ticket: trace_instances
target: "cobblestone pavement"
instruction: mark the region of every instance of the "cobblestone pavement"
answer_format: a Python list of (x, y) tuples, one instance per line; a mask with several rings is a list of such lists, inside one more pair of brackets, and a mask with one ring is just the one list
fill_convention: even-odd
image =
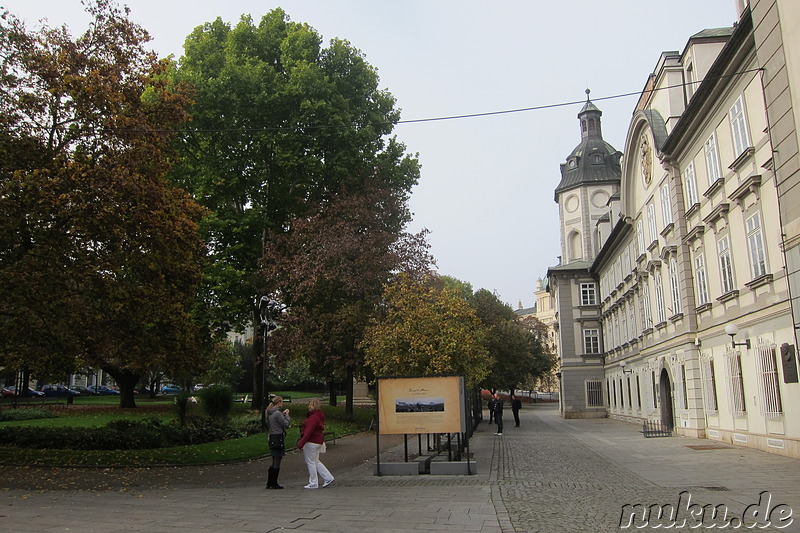
[[(515, 531), (525, 532), (552, 531), (621, 531), (620, 524), (630, 524), (630, 528), (697, 530), (744, 529), (756, 519), (741, 524), (742, 513), (750, 505), (759, 503), (761, 491), (771, 491), (771, 508), (783, 503), (790, 509), (800, 509), (800, 476), (798, 461), (712, 441), (680, 437), (644, 439), (637, 426), (611, 420), (561, 420), (554, 409), (538, 409), (529, 415), (521, 428), (512, 428), (496, 441), (492, 460), (500, 497)], [(680, 508), (681, 494), (686, 502), (717, 507), (720, 512), (727, 509), (727, 516), (707, 517), (693, 520), (691, 514), (678, 512), (674, 523), (666, 515), (658, 528), (659, 521), (651, 512), (649, 525), (640, 520), (622, 521), (624, 505), (641, 504), (646, 507), (655, 505), (668, 511), (667, 503)], [(759, 531), (800, 531), (800, 522), (777, 522), (778, 515), (773, 515), (773, 525), (782, 524), (784, 528), (768, 527), (766, 520), (759, 522)], [(517, 438), (513, 430), (520, 431), (524, 438)]]
[[(83, 490), (66, 490), (10, 488), (0, 480), (0, 530), (12, 532), (99, 531), (167, 532), (171, 531), (260, 532), (295, 530), (302, 532), (374, 532), (449, 531), (490, 533), (619, 531), (623, 505), (678, 505), (682, 493), (691, 495), (692, 503), (727, 506), (730, 518), (738, 518), (749, 505), (758, 504), (761, 491), (771, 492), (771, 508), (781, 504), (800, 511), (800, 471), (797, 460), (710, 441), (679, 437), (644, 439), (636, 426), (612, 420), (561, 420), (554, 406), (539, 404), (523, 408), (520, 429), (507, 422), (505, 436), (494, 436), (493, 427), (483, 421), (471, 442), (478, 473), (471, 476), (373, 476), (375, 437), (342, 438), (323, 459), (337, 478), (332, 488), (304, 491), (305, 474), (301, 456), (288, 456), (281, 479), (286, 491), (264, 491), (262, 478), (267, 465), (264, 461), (229, 466), (237, 475), (219, 484), (208, 473), (225, 480), (226, 467), (196, 469), (198, 479), (191, 480), (191, 471), (182, 471), (179, 481), (168, 484), (114, 484), (113, 472), (98, 472), (98, 476), (112, 476), (102, 484)], [(396, 460), (404, 447), (396, 446), (381, 456), (383, 461)], [(760, 531), (799, 531), (800, 519), (784, 528), (755, 528)], [(659, 522), (652, 520), (647, 524), (633, 523), (629, 529), (651, 529)], [(666, 521), (658, 529), (705, 531), (712, 528), (669, 528)], [(360, 461), (344, 460), (357, 451), (362, 455)], [(0, 469), (0, 479), (7, 479), (8, 470)], [(241, 475), (250, 467), (254, 476)], [(60, 474), (69, 478), (69, 468)]]

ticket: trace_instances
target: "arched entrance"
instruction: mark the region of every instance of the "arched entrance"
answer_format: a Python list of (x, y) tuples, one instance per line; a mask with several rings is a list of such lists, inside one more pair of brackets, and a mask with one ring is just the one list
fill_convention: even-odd
[(671, 392), (671, 384), (667, 369), (662, 369), (659, 382), (659, 402), (661, 414), (661, 424), (670, 428), (674, 428), (673, 404)]

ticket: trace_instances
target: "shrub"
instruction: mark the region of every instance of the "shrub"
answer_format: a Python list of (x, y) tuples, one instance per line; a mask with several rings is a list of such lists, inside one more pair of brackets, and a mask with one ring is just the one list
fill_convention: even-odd
[(24, 408), (26, 409), (11, 409), (0, 412), (0, 422), (9, 421), (17, 421), (52, 418), (58, 418), (58, 416), (50, 411), (42, 409)]
[(175, 402), (176, 414), (180, 424), (185, 425), (189, 407), (190, 402), (194, 399), (189, 391), (182, 391), (175, 396)]
[(168, 423), (154, 417), (137, 420), (115, 420), (102, 427), (84, 427), (62, 428), (15, 426), (0, 428), (0, 445), (24, 448), (47, 449), (96, 450), (121, 450), (150, 449), (199, 444), (248, 436), (260, 432), (260, 426), (252, 422), (227, 423), (220, 420), (188, 415), (185, 425), (180, 425), (177, 421)]
[(225, 385), (211, 385), (200, 390), (199, 392), (202, 408), (206, 415), (212, 418), (222, 419), (227, 418), (230, 411), (233, 405), (233, 393), (231, 388)]

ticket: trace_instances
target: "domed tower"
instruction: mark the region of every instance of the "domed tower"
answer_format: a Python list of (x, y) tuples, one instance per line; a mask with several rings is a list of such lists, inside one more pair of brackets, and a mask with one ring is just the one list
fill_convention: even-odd
[(621, 177), (620, 159), (622, 154), (602, 138), (601, 118), (602, 113), (589, 99), (590, 89), (586, 89), (587, 99), (586, 103), (578, 114), (581, 131), (581, 141), (560, 166), (561, 180), (555, 191), (555, 200), (559, 205), (562, 252), (562, 263), (573, 263), (577, 261), (592, 261), (596, 256), (601, 246), (596, 229), (597, 221), (608, 212), (608, 199), (618, 191)]
[(611, 204), (610, 200), (618, 195), (621, 181), (620, 152), (602, 139), (601, 112), (590, 100), (587, 88), (587, 101), (578, 114), (581, 131), (581, 141), (560, 166), (561, 180), (555, 191), (555, 200), (559, 206), (562, 253), (560, 264), (548, 270), (548, 292), (552, 294), (557, 319), (554, 325), (559, 362), (560, 413), (566, 418), (593, 418), (606, 416), (602, 391), (604, 378), (600, 318), (600, 300), (599, 285), (592, 272), (591, 267), (602, 246), (598, 229), (600, 223), (610, 220)]

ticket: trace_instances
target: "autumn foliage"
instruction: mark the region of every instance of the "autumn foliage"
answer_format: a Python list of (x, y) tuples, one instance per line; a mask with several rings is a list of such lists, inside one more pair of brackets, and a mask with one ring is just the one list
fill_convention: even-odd
[(31, 31), (8, 13), (0, 22), (0, 240), (0, 301), (0, 366), (32, 369), (39, 379), (57, 378), (83, 367), (99, 367), (111, 374), (122, 388), (122, 405), (133, 405), (133, 388), (145, 368), (160, 368), (175, 375), (200, 367), (198, 330), (190, 314), (200, 274), (203, 246), (197, 231), (203, 210), (181, 190), (171, 186), (165, 180), (172, 155), (168, 149), (175, 126), (187, 118), (188, 93), (167, 81), (170, 66), (143, 49), (149, 37), (143, 29), (127, 20), (127, 13), (105, 0), (96, 0), (87, 7), (94, 20), (85, 34), (74, 40), (65, 28)]
[(470, 304), (448, 289), (440, 289), (402, 274), (394, 282), (388, 285), (384, 294), (384, 312), (373, 320), (365, 335), (362, 346), (366, 354), (366, 362), (378, 376), (453, 374), (464, 375), (470, 388), (476, 387), (489, 373), (491, 364), (488, 351), (485, 347), (485, 330)]

